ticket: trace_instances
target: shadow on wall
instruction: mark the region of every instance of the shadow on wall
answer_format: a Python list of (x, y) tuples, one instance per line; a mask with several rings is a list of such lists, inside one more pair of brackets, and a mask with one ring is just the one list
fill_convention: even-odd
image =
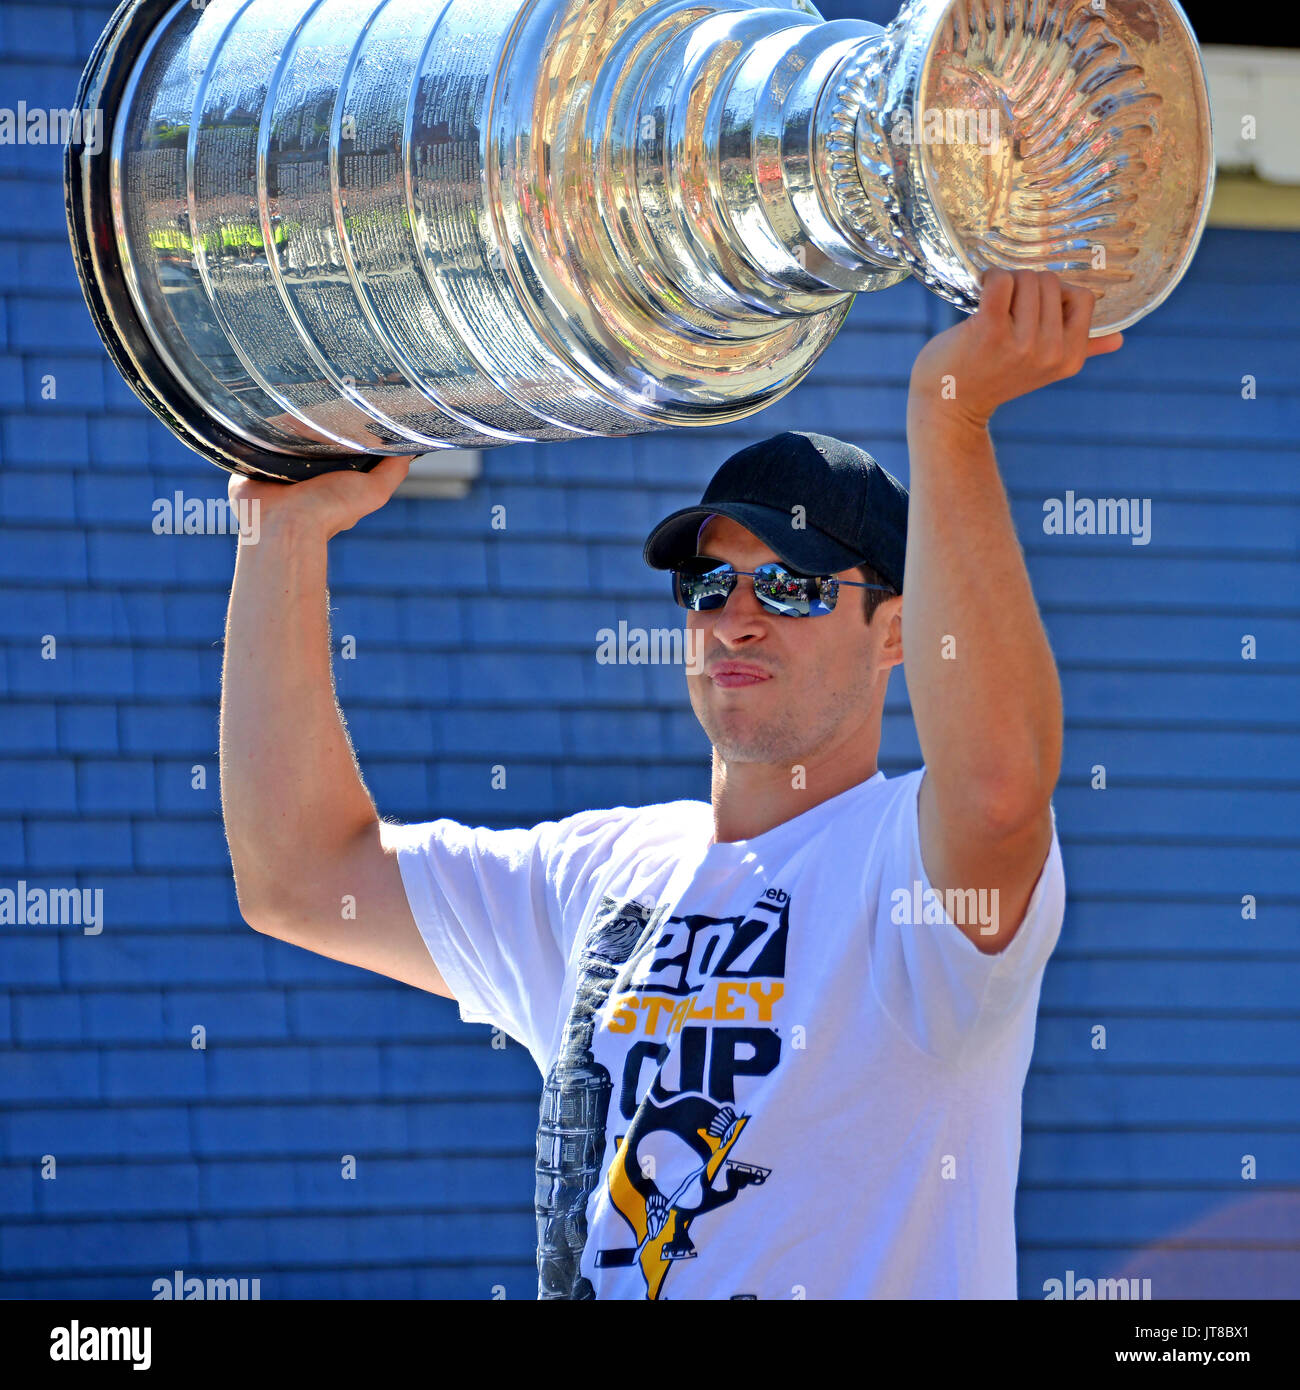
[(1115, 1277), (1125, 1280), (1149, 1280), (1152, 1300), (1221, 1300), (1225, 1298), (1293, 1298), (1294, 1249), (1300, 1242), (1300, 1192), (1269, 1192), (1250, 1195), (1228, 1202), (1204, 1217), (1134, 1252)]

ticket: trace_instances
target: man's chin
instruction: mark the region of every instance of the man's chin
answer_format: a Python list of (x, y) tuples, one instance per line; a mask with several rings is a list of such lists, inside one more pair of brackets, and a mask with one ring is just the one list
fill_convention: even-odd
[(798, 757), (787, 732), (748, 718), (715, 716), (701, 723), (715, 751), (726, 763), (782, 762)]

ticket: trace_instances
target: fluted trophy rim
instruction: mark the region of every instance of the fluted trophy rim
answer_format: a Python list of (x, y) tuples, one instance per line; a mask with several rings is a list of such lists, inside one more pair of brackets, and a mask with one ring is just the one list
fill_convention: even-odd
[[(63, 159), (65, 216), (79, 282), (97, 331), (121, 376), (141, 402), (188, 447), (223, 469), (268, 481), (293, 482), (319, 474), (319, 466), (299, 455), (262, 448), (228, 426), (195, 398), (155, 344), (135, 305), (119, 246), (112, 234), (112, 189), (116, 143), (110, 131), (97, 150), (87, 148), (84, 126), (68, 142)], [(121, 100), (141, 56), (178, 0), (122, 0), (98, 39), (79, 81), (75, 109), (102, 111), (116, 126)], [(331, 468), (368, 471), (381, 461), (378, 454), (331, 455)]]
[[(931, 146), (919, 140), (905, 146), (900, 157), (886, 161), (883, 171), (890, 225), (900, 255), (927, 288), (966, 312), (973, 312), (980, 304), (980, 280), (984, 271), (950, 221), (942, 196), (942, 180), (933, 173)], [(1200, 78), (1187, 85), (1196, 107), (1195, 152), (1199, 167), (1196, 179), (1188, 183), (1188, 203), (1197, 209), (1187, 221), (1182, 254), (1168, 269), (1157, 292), (1141, 298), (1127, 314), (1107, 315), (1104, 299), (1099, 303), (1090, 336), (1098, 337), (1129, 328), (1162, 305), (1184, 277), (1198, 249), (1209, 216), (1216, 177), (1212, 112), (1204, 64), (1195, 33), (1178, 0), (1145, 0), (1148, 7), (1176, 24), (1180, 61)], [(886, 101), (891, 115), (904, 111), (916, 129), (921, 125), (918, 104), (931, 78), (945, 21), (963, 0), (907, 0), (886, 29), (885, 42), (896, 49), (890, 72), (891, 90)], [(935, 267), (954, 267), (947, 273)]]

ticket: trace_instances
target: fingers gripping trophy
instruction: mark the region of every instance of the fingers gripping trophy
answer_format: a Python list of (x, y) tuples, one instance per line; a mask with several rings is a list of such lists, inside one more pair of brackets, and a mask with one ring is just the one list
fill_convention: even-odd
[(84, 293), (106, 346), (131, 388), (181, 439), (217, 465), (255, 478), (291, 481), (434, 450), (619, 435), (740, 420), (794, 389), (842, 327), (856, 293), (886, 290), (910, 276), (969, 313), (988, 268), (1048, 270), (1096, 295), (1093, 337), (1128, 327), (1163, 302), (1186, 270), (1205, 224), (1214, 175), (1205, 75), (1188, 21), (1174, 0), (915, 0), (886, 28), (855, 19), (826, 22), (807, 0), (335, 0), (127, 0), (104, 33), (84, 75), (79, 104), (106, 113), (104, 148), (68, 147), (67, 217)]

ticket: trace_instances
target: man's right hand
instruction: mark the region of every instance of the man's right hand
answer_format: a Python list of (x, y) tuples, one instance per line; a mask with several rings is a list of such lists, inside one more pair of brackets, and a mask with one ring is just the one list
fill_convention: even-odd
[(240, 474), (231, 474), (228, 490), (231, 506), (255, 500), (262, 528), (286, 518), (307, 523), (327, 540), (355, 525), (360, 519), (384, 506), (407, 475), (414, 456), (382, 458), (370, 472), (340, 470), (298, 483), (282, 483), (262, 481)]

